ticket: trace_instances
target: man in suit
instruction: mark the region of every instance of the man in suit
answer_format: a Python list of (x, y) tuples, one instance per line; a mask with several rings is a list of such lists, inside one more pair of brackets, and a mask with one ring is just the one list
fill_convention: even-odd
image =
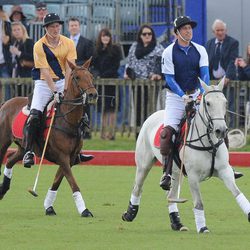
[[(226, 23), (219, 19), (216, 19), (212, 25), (212, 29), (215, 37), (207, 41), (206, 48), (208, 55), (209, 59), (209, 63), (210, 79), (213, 80), (218, 80), (225, 76), (225, 86), (230, 87), (229, 98), (229, 110), (234, 111), (234, 89), (228, 85), (230, 80), (236, 80), (236, 69), (234, 64), (235, 60), (238, 56), (239, 52), (239, 42), (235, 39), (227, 35), (227, 28)], [(234, 127), (234, 118), (232, 114), (230, 114), (230, 121), (229, 126), (230, 128)], [(239, 178), (243, 175), (239, 172), (235, 172), (235, 178)], [(229, 145), (228, 137), (225, 137), (225, 143), (228, 149)]]
[(93, 55), (94, 46), (92, 41), (80, 35), (80, 23), (79, 19), (75, 18), (70, 18), (68, 24), (68, 29), (70, 34), (70, 38), (74, 41), (76, 47), (77, 53), (77, 58), (76, 63), (77, 65), (81, 65)]
[[(225, 76), (225, 86), (230, 87), (229, 106), (229, 111), (235, 111), (234, 104), (235, 106), (234, 99), (234, 89), (228, 85), (230, 80), (236, 80), (236, 69), (234, 63), (235, 59), (238, 57), (239, 51), (239, 42), (235, 39), (227, 35), (227, 28), (226, 24), (222, 20), (216, 19), (212, 25), (212, 29), (215, 37), (211, 39), (207, 42), (206, 47), (209, 58), (209, 67), (211, 80), (215, 80), (220, 79)], [(231, 128), (235, 127), (233, 114), (230, 114), (230, 118), (229, 127)], [(226, 88), (224, 91), (226, 92)]]
[(231, 80), (235, 80), (235, 69), (234, 60), (238, 57), (239, 49), (239, 42), (235, 39), (227, 35), (227, 29), (226, 24), (222, 20), (216, 19), (212, 25), (212, 29), (215, 37), (211, 39), (207, 42), (206, 47), (209, 58), (209, 63), (210, 77), (212, 80), (221, 78), (225, 76), (226, 84)]
[[(76, 47), (77, 56), (76, 63), (78, 65), (83, 65), (89, 58), (93, 56), (93, 54), (94, 46), (92, 41), (80, 35), (80, 20), (76, 18), (73, 17), (69, 19), (68, 24), (68, 30), (70, 34), (70, 39), (72, 39), (73, 40)], [(94, 156), (90, 155), (81, 154), (80, 159), (82, 161), (87, 161), (91, 160)], [(90, 114), (89, 105), (86, 110), (87, 115), (84, 116), (84, 123), (86, 123), (89, 125), (89, 120)], [(91, 139), (91, 135), (89, 131), (83, 131), (83, 138), (86, 139)], [(85, 130), (85, 128), (82, 129)]]

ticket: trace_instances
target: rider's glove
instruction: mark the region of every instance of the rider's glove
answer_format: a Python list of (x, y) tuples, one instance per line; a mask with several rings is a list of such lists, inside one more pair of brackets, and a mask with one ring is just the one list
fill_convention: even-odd
[(60, 92), (54, 91), (53, 96), (54, 94), (54, 101), (58, 103), (62, 103), (61, 102), (63, 98), (63, 94)]
[(189, 95), (186, 95), (186, 94), (182, 96), (183, 101), (184, 99), (185, 105), (186, 105), (191, 102), (193, 101), (193, 97)]

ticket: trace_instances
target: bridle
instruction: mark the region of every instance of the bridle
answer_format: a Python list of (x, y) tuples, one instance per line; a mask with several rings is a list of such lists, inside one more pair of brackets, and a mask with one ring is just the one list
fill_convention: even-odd
[[(57, 113), (55, 117), (56, 118), (63, 118), (66, 123), (73, 127), (72, 131), (69, 131), (61, 127), (57, 126), (53, 126), (53, 127), (62, 131), (72, 136), (78, 136), (79, 132), (78, 133), (79, 128), (82, 123), (85, 123), (83, 116), (78, 125), (73, 124), (67, 119), (67, 115), (71, 113), (79, 106), (87, 106), (88, 104), (88, 97), (87, 92), (89, 89), (93, 89), (95, 88), (93, 84), (89, 84), (89, 86), (83, 89), (79, 86), (79, 80), (75, 72), (81, 70), (88, 71), (89, 73), (88, 69), (82, 66), (78, 66), (72, 70), (71, 75), (71, 81), (75, 88), (77, 88), (79, 92), (80, 96), (73, 99), (64, 100), (66, 99), (61, 100), (61, 102), (57, 104)], [(74, 106), (66, 112), (64, 113), (61, 112), (61, 105), (65, 105)]]
[(71, 75), (73, 85), (79, 90), (80, 95), (81, 96), (76, 98), (68, 100), (62, 100), (60, 104), (63, 104), (77, 106), (81, 105), (86, 106), (87, 104), (87, 90), (95, 88), (93, 84), (92, 84), (84, 89), (82, 89), (79, 85), (77, 77), (75, 73), (77, 72), (75, 71), (81, 70), (88, 71), (88, 69), (82, 66), (79, 66), (72, 70)]
[(223, 93), (222, 91), (218, 90), (214, 90), (210, 91), (204, 94), (203, 99), (204, 114), (208, 123), (207, 124), (204, 118), (201, 114), (199, 110), (198, 109), (198, 113), (202, 121), (207, 128), (207, 130), (210, 134), (213, 131), (214, 125), (213, 121), (216, 120), (225, 120), (225, 118), (224, 117), (220, 118), (211, 118), (211, 116), (208, 111), (207, 104), (205, 99), (208, 94), (217, 93)]
[[(191, 132), (190, 138), (192, 138), (194, 130), (195, 129), (198, 136), (198, 138), (196, 139), (191, 140), (186, 140), (186, 142), (185, 146), (187, 146), (193, 149), (201, 151), (207, 151), (211, 153), (212, 155), (212, 160), (210, 173), (210, 177), (213, 175), (215, 159), (216, 153), (219, 147), (224, 141), (224, 139), (219, 139), (217, 143), (214, 143), (211, 137), (212, 132), (213, 134), (214, 125), (213, 121), (218, 120), (225, 120), (225, 118), (224, 117), (220, 117), (212, 118), (210, 114), (209, 113), (206, 100), (206, 96), (209, 94), (218, 93), (223, 93), (222, 91), (218, 90), (213, 90), (208, 92), (203, 95), (203, 116), (201, 113), (199, 108), (194, 118), (193, 123), (192, 122), (190, 130), (191, 129), (190, 134)], [(206, 129), (206, 133), (202, 135), (200, 135), (196, 120), (197, 115), (198, 116), (199, 116), (203, 124), (205, 125)], [(207, 136), (209, 144), (211, 145), (207, 146), (203, 143), (202, 138)], [(198, 146), (193, 144), (194, 142), (198, 142), (199, 141), (200, 142), (202, 146)]]

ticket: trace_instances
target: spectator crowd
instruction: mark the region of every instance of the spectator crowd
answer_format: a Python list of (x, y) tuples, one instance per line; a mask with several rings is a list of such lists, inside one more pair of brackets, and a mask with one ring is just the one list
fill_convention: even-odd
[[(33, 50), (35, 42), (29, 35), (30, 25), (36, 23), (41, 23), (44, 17), (48, 12), (46, 3), (40, 2), (36, 4), (36, 16), (33, 20), (28, 20), (23, 12), (22, 7), (18, 5), (13, 6), (9, 16), (4, 11), (2, 6), (0, 6), (0, 78), (14, 78), (31, 77), (34, 65)], [(239, 57), (239, 41), (227, 34), (227, 24), (221, 20), (216, 19), (212, 26), (212, 30), (214, 37), (207, 42), (205, 47), (209, 58), (209, 71), (211, 80), (218, 80), (225, 76), (225, 83), (230, 92), (229, 105), (229, 109), (234, 112), (235, 90), (230, 85), (231, 80), (250, 80), (250, 44), (246, 49), (246, 57)], [(99, 33), (95, 43), (80, 34), (80, 30), (81, 22), (76, 18), (70, 18), (68, 21), (68, 28), (69, 38), (73, 40), (76, 48), (77, 54), (76, 64), (81, 65), (92, 56), (92, 64), (91, 69), (95, 78), (118, 78), (121, 67), (122, 53), (121, 46), (113, 43), (111, 31), (106, 28), (102, 29)], [(131, 46), (128, 53), (127, 62), (124, 71), (120, 77), (127, 79), (148, 79), (154, 81), (164, 80), (164, 78), (161, 72), (161, 59), (163, 51), (170, 43), (158, 44), (154, 30), (150, 25), (143, 25), (138, 30), (137, 39)], [(102, 118), (101, 138), (111, 140), (115, 139), (115, 130), (114, 126), (116, 118), (117, 104), (112, 97), (116, 95), (116, 91), (115, 86), (106, 85), (103, 89), (98, 89), (99, 94), (103, 94), (106, 97), (104, 102), (99, 103), (98, 110), (102, 112)], [(147, 106), (149, 95), (147, 87), (142, 91), (139, 86), (136, 92), (133, 88), (133, 96), (137, 101), (136, 105), (137, 119), (136, 124), (139, 128), (143, 121), (147, 118)], [(12, 97), (10, 86), (6, 86), (4, 95), (6, 101)], [(234, 127), (233, 118), (230, 118), (230, 127)], [(15, 95), (21, 95), (20, 89)], [(138, 128), (136, 134), (140, 133)], [(88, 116), (91, 116), (89, 109)], [(142, 104), (145, 108), (141, 109)]]

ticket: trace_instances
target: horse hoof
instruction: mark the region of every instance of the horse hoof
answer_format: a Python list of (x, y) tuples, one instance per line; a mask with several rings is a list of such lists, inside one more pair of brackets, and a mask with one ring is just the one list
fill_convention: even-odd
[(171, 225), (172, 230), (177, 231), (188, 231), (189, 229), (187, 227), (183, 226), (183, 225), (180, 220), (180, 217), (178, 212), (173, 212), (169, 214)]
[(202, 227), (199, 232), (200, 233), (209, 233), (210, 232), (208, 228), (205, 226), (206, 227)]
[(92, 213), (91, 213), (87, 208), (82, 212), (81, 217), (94, 217)]
[(123, 221), (132, 222), (136, 216), (138, 212), (139, 208), (139, 206), (137, 205), (132, 205), (130, 201), (129, 204), (127, 211), (122, 215), (122, 219)]
[(248, 213), (248, 220), (250, 223), (250, 213)]
[(178, 230), (181, 231), (189, 231), (188, 227), (182, 225), (182, 227)]
[(234, 175), (235, 179), (238, 179), (242, 177), (244, 175), (240, 172), (236, 171), (234, 171)]
[(46, 209), (46, 213), (45, 214), (49, 216), (53, 216), (57, 214), (56, 213), (53, 207), (51, 205), (50, 207)]
[(173, 224), (172, 222), (171, 226), (172, 230), (177, 231), (189, 231), (189, 229), (185, 226), (180, 223), (177, 223)]
[(122, 219), (123, 221), (132, 222), (134, 218), (129, 214), (128, 215), (127, 210), (124, 214), (123, 212)]

